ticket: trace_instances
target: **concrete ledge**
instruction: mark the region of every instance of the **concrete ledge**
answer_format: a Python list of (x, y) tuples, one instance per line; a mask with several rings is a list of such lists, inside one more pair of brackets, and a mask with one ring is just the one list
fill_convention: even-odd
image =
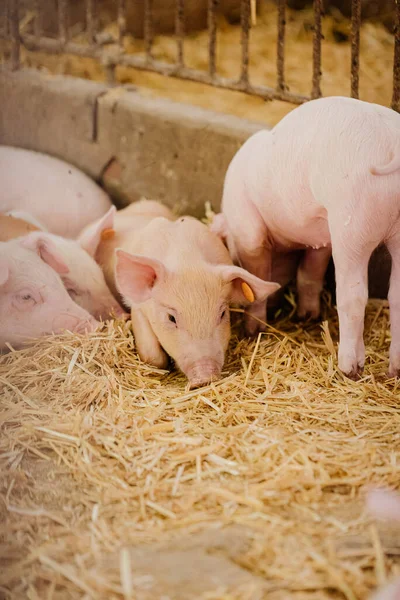
[[(0, 69), (0, 144), (17, 146), (49, 153), (73, 164), (101, 183), (119, 204), (125, 204), (144, 196), (160, 199), (170, 206), (178, 206), (180, 211), (203, 217), (205, 201), (210, 201), (215, 210), (219, 208), (225, 172), (236, 151), (247, 138), (265, 125), (166, 100), (143, 97), (138, 91), (130, 91), (121, 87), (111, 88), (95, 82), (62, 76), (52, 76), (32, 70), (22, 70), (15, 73)], [(379, 249), (372, 257), (370, 267), (370, 296), (386, 297), (390, 270), (390, 257), (385, 249)], [(332, 270), (329, 279), (332, 288)]]

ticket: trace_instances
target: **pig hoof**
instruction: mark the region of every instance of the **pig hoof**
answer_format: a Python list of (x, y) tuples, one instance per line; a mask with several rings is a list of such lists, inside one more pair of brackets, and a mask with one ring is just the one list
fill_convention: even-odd
[(394, 378), (400, 378), (400, 368), (390, 367), (387, 374), (387, 378), (391, 379)]
[(357, 381), (361, 379), (363, 372), (363, 367), (359, 366), (356, 367), (358, 368), (351, 370), (351, 371), (347, 373), (343, 372), (344, 375), (349, 379), (354, 380), (352, 381)]
[(299, 309), (297, 312), (297, 317), (299, 321), (315, 321), (319, 319), (320, 317), (320, 312), (317, 308), (317, 310), (313, 309), (309, 310), (305, 309)]

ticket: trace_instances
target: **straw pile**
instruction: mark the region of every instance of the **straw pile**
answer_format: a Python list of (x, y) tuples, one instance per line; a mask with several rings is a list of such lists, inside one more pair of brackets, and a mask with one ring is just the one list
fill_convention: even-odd
[[(185, 102), (273, 125), (292, 109), (294, 105), (276, 101), (266, 103), (258, 98), (249, 97), (242, 93), (216, 89), (201, 84), (170, 79), (156, 74), (141, 72), (126, 68), (118, 68), (116, 74), (117, 81), (140, 86), (144, 94), (166, 97), (181, 102)], [(382, 24), (366, 22), (362, 25), (361, 36), (360, 80), (360, 97), (365, 100), (386, 105), (390, 105), (392, 88), (393, 51), (394, 42), (393, 37)], [(332, 14), (323, 19), (322, 91), (324, 95), (350, 95), (350, 22), (333, 9)], [(285, 61), (287, 82), (291, 90), (300, 93), (309, 94), (311, 89), (312, 59), (312, 38), (313, 14), (311, 8), (301, 11), (287, 10), (286, 57)], [(267, 0), (261, 3), (261, 13), (251, 31), (250, 42), (250, 71), (251, 81), (256, 84), (276, 85), (276, 63), (277, 11), (275, 2)], [(40, 53), (23, 52), (24, 65), (47, 69), (50, 73), (67, 74), (100, 81), (105, 81), (105, 72), (102, 66), (94, 61), (68, 55), (50, 56)], [(240, 27), (228, 25), (222, 18), (219, 22), (217, 59), (218, 72), (223, 76), (237, 78), (240, 72)], [(208, 33), (204, 31), (188, 37), (185, 42), (185, 60), (188, 66), (202, 70), (208, 70)], [(175, 60), (176, 44), (172, 36), (160, 36), (155, 39), (153, 54), (155, 58), (170, 62)], [(126, 35), (125, 48), (127, 52), (139, 53), (143, 51), (143, 42)], [(112, 23), (105, 29), (116, 34), (116, 24)], [(84, 35), (75, 35), (76, 40), (85, 43)], [(106, 48), (110, 53), (118, 50), (109, 44)]]
[(371, 484), (398, 486), (400, 445), (399, 383), (384, 380), (389, 340), (387, 303), (380, 300), (369, 303), (366, 321), (367, 367), (362, 382), (347, 381), (336, 369), (337, 317), (329, 306), (324, 307), (330, 324), (294, 324), (291, 313), (281, 317), (255, 343), (233, 337), (222, 380), (204, 389), (188, 392), (183, 375), (158, 371), (138, 361), (129, 323), (109, 323), (89, 337), (68, 334), (43, 340), (28, 349), (6, 355), (0, 361), (1, 411), (1, 543), (0, 596), (5, 598), (54, 599), (177, 599), (181, 600), (332, 599), (362, 600), (371, 588), (396, 572), (395, 557), (385, 558), (385, 549), (393, 555), (400, 554), (400, 534), (391, 530), (379, 532), (363, 510), (363, 489)]

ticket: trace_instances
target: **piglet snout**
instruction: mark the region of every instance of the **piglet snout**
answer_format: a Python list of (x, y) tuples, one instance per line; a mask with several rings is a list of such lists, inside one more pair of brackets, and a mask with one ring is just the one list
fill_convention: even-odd
[(219, 378), (221, 373), (221, 367), (215, 360), (206, 358), (197, 361), (188, 368), (186, 374), (189, 380), (191, 389), (205, 385)]

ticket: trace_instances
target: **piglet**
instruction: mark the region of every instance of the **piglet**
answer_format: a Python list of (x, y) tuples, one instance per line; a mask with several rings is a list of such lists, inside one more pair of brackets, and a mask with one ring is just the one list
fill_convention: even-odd
[(30, 239), (47, 240), (57, 248), (57, 252), (62, 258), (67, 270), (60, 275), (64, 284), (72, 299), (98, 319), (106, 320), (112, 316), (125, 317), (126, 313), (112, 294), (106, 284), (102, 270), (94, 260), (81, 246), (78, 241), (68, 239), (45, 232), (39, 230), (40, 225), (37, 221), (33, 226), (33, 220), (28, 213), (18, 213), (18, 219), (13, 211), (12, 215), (0, 215), (0, 242), (24, 236), (33, 231)]
[[(275, 264), (283, 259), (292, 262), (300, 249), (303, 253), (297, 272), (298, 308), (299, 316), (316, 318), (320, 312), (320, 295), (327, 266), (332, 252), (336, 271), (336, 290), (340, 332), (339, 367), (348, 377), (357, 378), (364, 366), (365, 352), (363, 337), (365, 307), (368, 299), (368, 263), (373, 250), (385, 242), (392, 256), (392, 270), (389, 295), (392, 341), (390, 349), (389, 376), (399, 376), (400, 369), (400, 115), (391, 109), (349, 98), (332, 97), (311, 101), (295, 109), (270, 131), (261, 131), (250, 138), (235, 155), (226, 174), (222, 203), (222, 213), (216, 217), (213, 228), (225, 241), (235, 262), (263, 280), (275, 279)], [(247, 332), (252, 336), (262, 329), (266, 313), (266, 301), (260, 300), (251, 305), (246, 321)]]
[(37, 152), (14, 147), (0, 146), (0, 212), (19, 211), (28, 212), (51, 232), (58, 235), (75, 238), (86, 225), (104, 215), (111, 206), (111, 202), (108, 196), (98, 185), (82, 172), (68, 163), (51, 156)]
[(7, 343), (17, 349), (32, 339), (48, 334), (69, 330), (80, 333), (94, 330), (99, 323), (88, 312), (76, 304), (67, 293), (60, 276), (67, 272), (68, 268), (54, 245), (47, 239), (31, 234), (23, 238), (0, 243), (0, 350), (7, 349)]
[[(380, 519), (385, 519), (389, 521), (396, 521), (400, 524), (400, 495), (390, 491), (389, 490), (371, 490), (367, 497), (367, 507), (372, 515)], [(372, 596), (371, 600), (400, 600), (400, 577), (398, 577), (387, 586), (380, 590)]]
[(141, 201), (101, 220), (82, 233), (79, 241), (102, 265), (107, 282), (112, 290), (120, 293), (126, 305), (131, 308), (132, 324), (138, 352), (142, 360), (160, 368), (167, 368), (169, 354), (188, 378), (192, 387), (203, 385), (220, 376), (230, 335), (229, 306), (231, 302), (245, 304), (254, 300), (261, 301), (278, 288), (277, 284), (263, 281), (241, 268), (233, 266), (228, 252), (222, 242), (202, 222), (190, 217), (175, 218), (169, 209), (155, 201)]

